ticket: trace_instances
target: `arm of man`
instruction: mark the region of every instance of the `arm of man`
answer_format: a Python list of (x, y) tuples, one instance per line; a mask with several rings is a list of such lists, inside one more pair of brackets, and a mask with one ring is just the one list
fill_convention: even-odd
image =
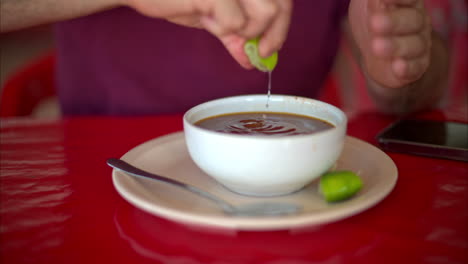
[(17, 30), (33, 26), (55, 22), (63, 20), (71, 19), (87, 15), (122, 5), (118, 0), (69, 0), (65, 1), (61, 0), (0, 0), (0, 32), (5, 32)]
[(383, 112), (395, 114), (404, 114), (430, 108), (436, 106), (444, 94), (448, 78), (448, 53), (443, 41), (432, 29), (429, 17), (424, 6), (423, 0), (352, 0), (349, 12), (349, 18), (352, 34), (359, 51), (358, 58), (367, 80), (369, 93), (376, 103), (377, 107)]

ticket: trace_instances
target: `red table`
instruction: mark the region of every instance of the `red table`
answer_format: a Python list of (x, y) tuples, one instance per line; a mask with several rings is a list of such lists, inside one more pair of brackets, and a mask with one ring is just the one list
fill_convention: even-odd
[[(17, 118), (1, 120), (0, 235), (0, 263), (131, 263), (216, 264), (265, 263), (273, 264), (334, 263), (468, 263), (468, 163), (392, 153), (388, 153), (398, 167), (399, 177), (396, 187), (389, 196), (376, 206), (353, 217), (337, 222), (293, 232), (287, 230), (267, 232), (231, 232), (221, 233), (195, 229), (148, 214), (132, 206), (119, 196), (111, 183), (111, 168), (104, 164), (107, 158), (120, 156), (137, 145), (153, 138), (182, 129), (181, 115), (133, 118), (101, 117), (97, 118), (83, 117), (52, 121)], [(362, 113), (350, 119), (348, 134), (375, 144), (375, 134), (396, 119), (373, 113)], [(435, 113), (428, 113), (432, 118), (448, 118)]]

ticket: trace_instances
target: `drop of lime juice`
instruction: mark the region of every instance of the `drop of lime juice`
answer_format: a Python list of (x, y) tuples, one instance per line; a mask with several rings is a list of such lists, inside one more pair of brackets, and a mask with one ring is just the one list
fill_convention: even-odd
[(266, 108), (270, 107), (269, 106), (269, 102), (271, 94), (271, 83), (272, 71), (268, 71), (268, 84), (267, 97)]

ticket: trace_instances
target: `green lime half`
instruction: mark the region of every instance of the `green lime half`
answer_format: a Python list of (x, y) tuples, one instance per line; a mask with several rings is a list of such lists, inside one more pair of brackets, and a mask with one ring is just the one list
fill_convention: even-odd
[(275, 52), (270, 56), (266, 58), (261, 57), (259, 54), (258, 43), (259, 45), (259, 38), (255, 38), (250, 40), (245, 43), (244, 47), (244, 51), (248, 57), (250, 61), (251, 64), (259, 70), (265, 72), (273, 71), (277, 63), (278, 59), (278, 54), (279, 53)]
[(320, 191), (324, 197), (327, 202), (336, 202), (348, 199), (353, 196), (361, 189), (363, 184), (361, 179), (358, 175), (351, 171), (334, 171), (322, 175), (320, 180), (319, 187)]

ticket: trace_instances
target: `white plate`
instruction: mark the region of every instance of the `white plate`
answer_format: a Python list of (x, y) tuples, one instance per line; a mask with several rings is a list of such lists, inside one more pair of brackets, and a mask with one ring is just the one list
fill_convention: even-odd
[(317, 191), (317, 182), (312, 183), (296, 193), (284, 196), (269, 198), (262, 198), (245, 196), (233, 193), (220, 185), (199, 169), (190, 158), (186, 146), (183, 132), (178, 132), (148, 141), (130, 150), (121, 158), (128, 162), (145, 170), (189, 183), (212, 193), (235, 204), (272, 200), (297, 203), (303, 206), (303, 210), (293, 215), (269, 217), (235, 217), (224, 214), (221, 209), (210, 201), (173, 186), (151, 180), (135, 178), (113, 169), (113, 180), (115, 188), (122, 197), (135, 206), (152, 214), (186, 224), (196, 226), (230, 228), (240, 230), (269, 230), (298, 228), (332, 222), (352, 216), (373, 206), (386, 197), (395, 186), (397, 179), (397, 168), (391, 159), (383, 152), (377, 148), (363, 141), (347, 136), (343, 152), (336, 165), (336, 169), (352, 170), (362, 177), (364, 185), (360, 192), (350, 200), (332, 204), (326, 203)]

